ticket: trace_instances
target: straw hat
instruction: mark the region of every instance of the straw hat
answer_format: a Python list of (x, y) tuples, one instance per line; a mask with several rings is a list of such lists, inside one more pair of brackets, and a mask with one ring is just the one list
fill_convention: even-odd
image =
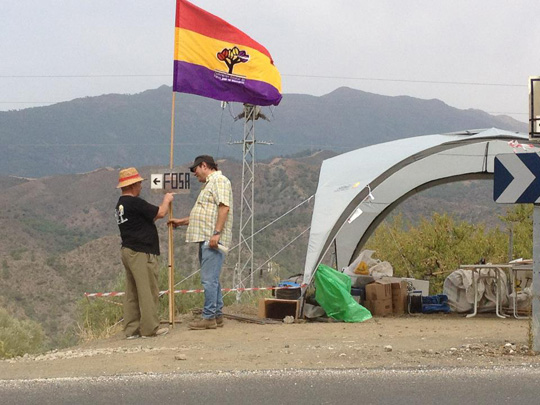
[(120, 170), (119, 175), (119, 182), (116, 188), (122, 188), (144, 180), (139, 174), (136, 168), (130, 167), (132, 168), (128, 168)]

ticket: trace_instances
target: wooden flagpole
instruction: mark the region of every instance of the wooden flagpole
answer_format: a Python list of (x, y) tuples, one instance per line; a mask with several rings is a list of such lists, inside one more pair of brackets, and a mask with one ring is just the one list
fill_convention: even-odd
[[(174, 256), (173, 233), (173, 227), (171, 223), (169, 223), (168, 230), (168, 249), (169, 287), (168, 291), (169, 299), (169, 323), (172, 328), (174, 327), (175, 313), (174, 279)], [(170, 168), (172, 172), (174, 163), (173, 156), (174, 135), (175, 121), (175, 93), (173, 90), (172, 95), (171, 127), (170, 161)], [(172, 201), (169, 206), (169, 222), (173, 217)]]

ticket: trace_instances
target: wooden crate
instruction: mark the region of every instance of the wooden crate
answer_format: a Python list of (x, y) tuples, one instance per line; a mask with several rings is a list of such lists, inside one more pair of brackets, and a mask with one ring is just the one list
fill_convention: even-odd
[(264, 298), (259, 301), (258, 315), (260, 319), (261, 318), (279, 319), (281, 320), (287, 316), (292, 316), (297, 320), (299, 316), (300, 306), (300, 301), (298, 300), (272, 299), (274, 298)]

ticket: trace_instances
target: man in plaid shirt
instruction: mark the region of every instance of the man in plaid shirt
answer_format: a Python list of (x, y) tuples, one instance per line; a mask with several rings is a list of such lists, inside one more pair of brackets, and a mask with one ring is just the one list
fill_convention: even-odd
[(188, 328), (196, 330), (215, 329), (223, 326), (223, 301), (219, 279), (225, 254), (232, 240), (233, 202), (232, 188), (229, 179), (222, 174), (212, 156), (202, 155), (196, 158), (190, 167), (191, 171), (203, 185), (197, 200), (188, 217), (168, 221), (175, 227), (187, 225), (186, 242), (194, 242), (199, 244), (199, 258), (201, 269), (201, 281), (204, 289), (205, 297), (204, 305), (201, 319), (190, 323)]

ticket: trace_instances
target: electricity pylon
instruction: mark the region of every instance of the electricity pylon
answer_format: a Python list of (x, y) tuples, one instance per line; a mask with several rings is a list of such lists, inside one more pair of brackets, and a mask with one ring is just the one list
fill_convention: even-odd
[[(244, 111), (236, 117), (235, 121), (239, 119), (245, 118), (243, 142), (233, 142), (233, 144), (242, 144), (243, 151), (240, 211), (239, 241), (238, 258), (233, 277), (233, 284), (235, 288), (245, 288), (244, 279), (246, 272), (249, 272), (250, 282), (250, 287), (254, 287), (254, 269), (253, 262), (254, 252), (253, 245), (254, 223), (254, 201), (255, 159), (255, 144), (272, 144), (268, 142), (255, 141), (255, 121), (260, 118), (268, 120), (261, 112), (261, 107), (248, 104), (244, 104)], [(239, 293), (236, 298), (239, 299)]]

